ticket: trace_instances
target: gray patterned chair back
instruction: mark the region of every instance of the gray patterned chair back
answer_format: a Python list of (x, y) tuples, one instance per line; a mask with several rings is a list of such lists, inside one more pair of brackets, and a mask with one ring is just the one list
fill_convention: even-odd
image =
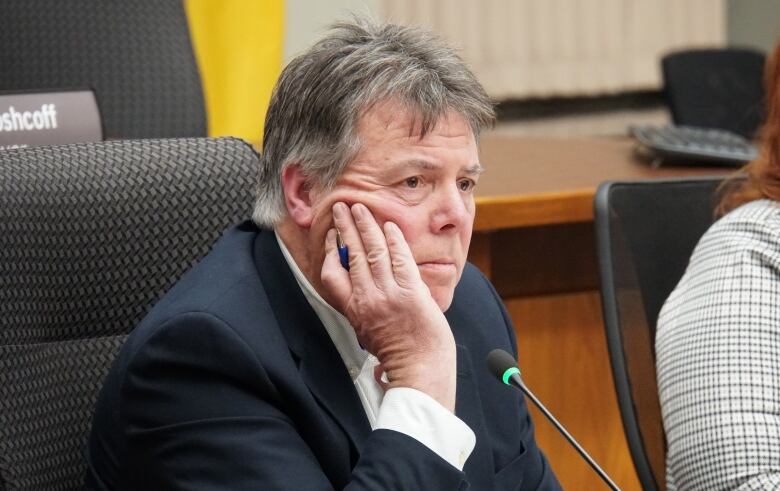
[(239, 140), (195, 138), (164, 140), (132, 140), (0, 151), (0, 489), (79, 489), (85, 469), (84, 453), (93, 405), (105, 374), (126, 336), (152, 306), (205, 253), (226, 228), (251, 216), (258, 157), (249, 145)]
[(94, 90), (101, 110), (106, 138), (161, 138), (206, 136), (206, 117), (202, 88), (182, 0), (1, 0), (0, 5), (0, 90), (90, 88)]

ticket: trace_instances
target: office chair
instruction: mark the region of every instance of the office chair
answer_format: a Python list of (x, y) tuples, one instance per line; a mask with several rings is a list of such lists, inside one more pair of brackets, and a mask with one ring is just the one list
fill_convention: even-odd
[(608, 348), (620, 411), (629, 448), (640, 483), (645, 491), (665, 490), (666, 447), (656, 379), (654, 343), (658, 313), (686, 269), (691, 253), (700, 238), (713, 222), (717, 190), (723, 178), (626, 182), (605, 182), (598, 187), (594, 202), (596, 241), (601, 287), (601, 295)]
[(106, 1), (102, 0), (3, 0), (0, 4), (0, 91), (13, 91), (37, 89), (93, 88), (103, 117), (105, 138), (154, 138), (206, 136), (206, 120), (201, 83), (190, 39), (187, 21), (181, 0)]
[(251, 215), (258, 158), (250, 146), (238, 139), (127, 140), (0, 151), (0, 489), (80, 489), (86, 467), (84, 455), (94, 401), (113, 359), (129, 332), (177, 279), (203, 256), (223, 231)]
[(666, 99), (675, 125), (684, 125), (728, 130), (750, 139), (754, 138), (764, 116), (763, 72), (765, 59), (764, 53), (750, 49), (726, 48), (718, 49), (685, 50), (668, 54), (662, 58), (661, 65)]

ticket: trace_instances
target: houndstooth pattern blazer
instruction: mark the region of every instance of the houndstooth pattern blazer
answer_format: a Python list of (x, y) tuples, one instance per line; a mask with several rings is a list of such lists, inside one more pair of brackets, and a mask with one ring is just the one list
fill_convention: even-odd
[(780, 489), (780, 202), (759, 200), (741, 206), (715, 223), (702, 238), (694, 251), (686, 272), (660, 312), (656, 341), (658, 380), (664, 425), (668, 442), (667, 465), (667, 485), (670, 490)]

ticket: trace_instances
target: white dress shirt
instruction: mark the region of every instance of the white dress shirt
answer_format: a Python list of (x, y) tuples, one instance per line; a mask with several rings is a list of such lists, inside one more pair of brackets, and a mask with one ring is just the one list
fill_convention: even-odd
[(379, 362), (374, 356), (361, 348), (354, 330), (347, 319), (322, 299), (300, 270), (283, 242), (277, 234), (277, 240), (283, 254), (306, 298), (321, 321), (340, 355), (351, 377), (372, 429), (385, 429), (397, 431), (416, 439), (456, 468), (462, 470), (465, 462), (473, 450), (476, 442), (475, 434), (465, 423), (427, 394), (412, 388), (392, 388), (385, 393), (374, 377), (374, 368)]

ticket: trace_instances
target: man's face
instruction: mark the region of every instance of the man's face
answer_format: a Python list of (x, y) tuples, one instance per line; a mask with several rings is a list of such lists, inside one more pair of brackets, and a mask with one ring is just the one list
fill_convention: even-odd
[(466, 120), (457, 113), (451, 112), (437, 122), (436, 126), (420, 140), (418, 131), (412, 131), (413, 115), (398, 105), (390, 102), (377, 105), (362, 117), (357, 128), (361, 149), (330, 191), (323, 192), (313, 189), (311, 195), (314, 214), (310, 237), (310, 247), (320, 249), (314, 264), (321, 268), (324, 238), (328, 229), (332, 227), (331, 207), (337, 200), (350, 204), (360, 202), (367, 206), (379, 224), (390, 220), (400, 227), (416, 260), (423, 280), (441, 309), (446, 311), (452, 300), (454, 289), (461, 276), (467, 256), (475, 211), (474, 188), (481, 170), (475, 138)]

